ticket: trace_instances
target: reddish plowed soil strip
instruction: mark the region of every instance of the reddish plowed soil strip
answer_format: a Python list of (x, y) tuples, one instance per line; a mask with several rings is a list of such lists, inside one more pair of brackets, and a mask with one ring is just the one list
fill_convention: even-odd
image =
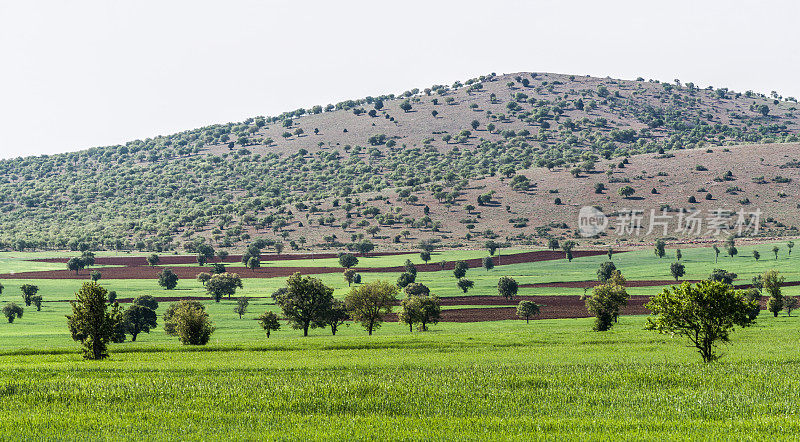
[[(123, 265), (99, 261), (119, 259), (132, 260), (136, 262), (125, 267), (112, 267), (100, 269), (103, 279), (152, 279), (157, 278), (163, 266), (150, 267), (145, 264), (143, 257), (124, 257), (120, 258), (96, 258), (96, 264)], [(343, 269), (339, 267), (264, 267), (254, 271), (243, 269), (237, 270), (243, 278), (260, 278), (287, 277), (297, 272), (305, 274), (340, 273)], [(84, 270), (76, 274), (66, 269), (62, 270), (27, 272), (0, 275), (1, 279), (87, 279), (91, 270)], [(563, 253), (551, 251), (534, 251), (510, 255), (494, 257), (495, 265), (504, 265), (560, 259), (564, 258)], [(173, 267), (172, 270), (182, 279), (194, 279), (198, 273), (209, 271), (209, 267), (193, 266), (189, 267)], [(445, 262), (444, 268), (438, 263), (432, 263), (417, 265), (418, 271), (427, 272), (454, 269), (455, 261)], [(374, 268), (356, 268), (358, 272), (364, 273), (371, 272), (403, 272), (405, 267), (399, 266)], [(573, 253), (575, 257), (593, 256), (607, 253), (603, 251), (577, 251)], [(482, 266), (481, 258), (466, 260), (470, 267), (475, 268)], [(161, 257), (162, 261), (167, 257)]]

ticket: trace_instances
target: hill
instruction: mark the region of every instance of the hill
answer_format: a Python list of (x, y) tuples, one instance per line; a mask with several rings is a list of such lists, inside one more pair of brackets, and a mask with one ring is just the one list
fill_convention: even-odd
[[(450, 247), (477, 247), (488, 239), (524, 245), (545, 244), (548, 237), (576, 237), (578, 209), (585, 205), (600, 205), (611, 216), (612, 226), (623, 206), (639, 210), (692, 208), (709, 211), (719, 208), (759, 208), (765, 213), (761, 235), (796, 235), (798, 162), (800, 125), (795, 98), (710, 88), (700, 89), (691, 84), (538, 73), (484, 76), (457, 83), (291, 111), (275, 117), (261, 117), (73, 153), (0, 161), (0, 245), (7, 248), (195, 250), (199, 244), (239, 248), (257, 240), (266, 247), (279, 243), (295, 249), (336, 249), (367, 239), (382, 249), (412, 249), (419, 240), (431, 240)], [(647, 241), (656, 236), (695, 237), (671, 231), (621, 239), (612, 230), (587, 241), (601, 243)], [(627, 185), (636, 192), (626, 199), (616, 193)]]

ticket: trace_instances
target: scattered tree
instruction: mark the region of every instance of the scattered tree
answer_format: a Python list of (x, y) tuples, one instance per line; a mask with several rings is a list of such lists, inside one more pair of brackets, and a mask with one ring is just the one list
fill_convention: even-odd
[(666, 254), (665, 249), (666, 243), (663, 239), (659, 239), (655, 241), (654, 246), (654, 251), (655, 255), (659, 258), (663, 258)]
[(152, 267), (157, 266), (160, 261), (160, 257), (156, 254), (151, 254), (146, 258), (146, 262)]
[(340, 265), (344, 268), (349, 269), (358, 265), (359, 260), (355, 255), (347, 253), (343, 253), (339, 255), (339, 261)]
[(206, 284), (206, 290), (215, 302), (219, 302), (222, 297), (226, 296), (230, 299), (235, 293), (237, 288), (243, 288), (240, 276), (235, 273), (227, 273), (216, 274), (212, 276)]
[(22, 318), (24, 311), (24, 309), (13, 302), (10, 302), (3, 307), (2, 312), (4, 316), (6, 316), (8, 323), (13, 323), (16, 318)]
[(174, 289), (177, 285), (179, 279), (177, 275), (169, 268), (164, 268), (160, 274), (158, 280), (158, 284), (168, 290)]
[(83, 349), (83, 355), (85, 359), (99, 360), (108, 356), (107, 345), (117, 333), (122, 316), (118, 303), (114, 304), (110, 311), (107, 302), (107, 290), (93, 282), (86, 282), (76, 294), (76, 300), (70, 302), (73, 314), (67, 316), (67, 324), (73, 339), (81, 342)]
[(396, 296), (398, 291), (397, 286), (384, 281), (375, 281), (352, 289), (346, 296), (344, 301), (354, 321), (360, 323), (367, 331), (370, 336), (376, 328), (380, 327), (384, 319), (385, 315), (391, 313), (393, 304), (396, 302)]
[(605, 282), (612, 277), (613, 272), (617, 270), (613, 262), (610, 261), (601, 263), (597, 271), (598, 282)]
[(67, 268), (71, 271), (75, 271), (76, 275), (77, 275), (80, 270), (84, 269), (86, 265), (82, 258), (73, 257), (68, 260), (67, 264)]
[(714, 269), (709, 276), (708, 280), (721, 282), (732, 286), (733, 281), (739, 276), (735, 273), (729, 272), (723, 269)]
[(467, 293), (469, 289), (470, 289), (474, 286), (474, 282), (465, 278), (460, 278), (457, 283), (457, 286), (464, 292), (462, 293)]
[(462, 260), (455, 263), (455, 266), (453, 272), (456, 279), (459, 279), (465, 277), (466, 273), (469, 268), (469, 266), (467, 262)]
[(591, 294), (583, 296), (588, 311), (595, 316), (595, 323), (593, 327), (594, 331), (606, 331), (610, 329), (617, 320), (621, 308), (627, 305), (629, 296), (624, 286), (625, 282), (625, 278), (616, 269), (606, 283), (594, 287)]
[(684, 276), (685, 272), (685, 266), (681, 263), (677, 261), (673, 263), (672, 263), (670, 267), (670, 271), (673, 277), (675, 278), (676, 282), (678, 281), (680, 277)]
[(522, 319), (526, 319), (526, 323), (529, 323), (530, 318), (539, 314), (540, 312), (540, 306), (535, 303), (531, 301), (520, 301), (517, 307), (517, 316)]
[(769, 298), (767, 304), (768, 310), (774, 314), (774, 317), (777, 317), (779, 312), (784, 308), (784, 298), (781, 287), (786, 279), (778, 273), (775, 269), (766, 271), (762, 276), (761, 281), (764, 291), (768, 292)]
[(261, 326), (265, 331), (268, 339), (272, 331), (276, 331), (280, 329), (280, 324), (277, 315), (273, 312), (265, 311), (262, 315), (258, 317), (258, 321)]
[(238, 314), (240, 320), (243, 316), (247, 311), (249, 304), (249, 299), (246, 297), (240, 297), (237, 299), (237, 303), (234, 309), (234, 313)]
[(39, 290), (38, 286), (30, 284), (23, 284), (20, 288), (22, 295), (23, 300), (26, 306), (30, 306), (32, 303), (32, 297), (36, 295)]
[(327, 286), (319, 279), (295, 273), (287, 279), (287, 288), (276, 291), (272, 296), (275, 302), (279, 306), (293, 328), (303, 330), (304, 336), (308, 336), (309, 328), (318, 326), (324, 319), (325, 313), (331, 308), (333, 301), (333, 289)]
[(494, 262), (493, 258), (490, 256), (483, 258), (482, 263), (483, 267), (488, 271), (489, 271), (494, 268), (495, 263)]
[(498, 287), (498, 294), (506, 299), (511, 300), (517, 294), (518, 290), (518, 284), (514, 278), (508, 276), (504, 276), (499, 279), (497, 287)]
[(747, 300), (742, 293), (733, 289), (730, 285), (715, 281), (702, 281), (694, 285), (685, 282), (679, 286), (664, 289), (661, 293), (653, 297), (646, 306), (655, 317), (648, 318), (645, 328), (662, 333), (686, 337), (691, 345), (697, 348), (704, 362), (711, 362), (719, 357), (715, 351), (718, 342), (729, 342), (729, 332), (736, 326), (745, 327), (753, 323), (750, 314), (755, 306), (753, 301)]
[(125, 310), (122, 316), (122, 324), (124, 328), (124, 333), (131, 334), (131, 341), (135, 342), (138, 335), (143, 332), (146, 333), (157, 326), (157, 316), (154, 310), (146, 306), (134, 303)]

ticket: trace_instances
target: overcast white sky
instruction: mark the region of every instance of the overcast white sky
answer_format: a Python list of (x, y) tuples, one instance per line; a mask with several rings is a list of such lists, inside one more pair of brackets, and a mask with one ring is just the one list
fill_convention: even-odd
[(0, 157), (62, 152), (118, 143), (196, 127), (366, 96), (450, 83), (490, 72), (536, 71), (594, 75), (630, 79), (640, 76), (668, 81), (676, 79), (738, 90), (777, 91), (785, 96), (800, 97), (800, 2), (775, 0), (745, 1), (578, 1), (299, 1), (149, 1), (88, 1), (0, 0)]

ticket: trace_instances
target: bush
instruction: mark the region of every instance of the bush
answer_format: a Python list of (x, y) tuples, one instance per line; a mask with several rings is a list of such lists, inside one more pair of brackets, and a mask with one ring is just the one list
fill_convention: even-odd
[(170, 320), (173, 324), (174, 333), (178, 336), (180, 342), (185, 345), (205, 345), (209, 341), (211, 334), (216, 330), (212, 323), (202, 304), (199, 309), (196, 304), (181, 301), (173, 311)]

